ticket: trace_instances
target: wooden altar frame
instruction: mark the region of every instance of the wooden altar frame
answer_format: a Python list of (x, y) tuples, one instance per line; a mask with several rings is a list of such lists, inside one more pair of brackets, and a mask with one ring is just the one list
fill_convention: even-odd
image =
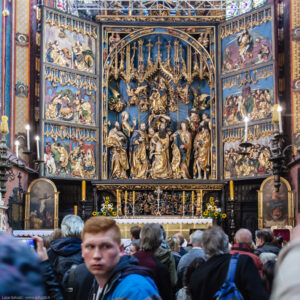
[[(286, 226), (294, 226), (295, 219), (294, 216), (294, 206), (293, 193), (290, 185), (288, 181), (282, 177), (280, 177), (280, 180), (281, 184), (285, 184), (285, 185), (287, 189), (287, 212), (288, 210), (287, 222)], [(270, 176), (263, 181), (261, 185), (260, 190), (258, 190), (258, 228), (260, 229), (264, 228), (264, 213), (263, 206), (265, 200), (266, 202), (266, 199), (264, 199), (264, 192), (265, 192), (264, 188), (267, 183), (271, 181), (274, 181), (274, 176)], [(273, 226), (277, 226), (274, 222)]]
[[(104, 183), (94, 182), (95, 187), (99, 191), (105, 191), (114, 193), (116, 195), (117, 205), (117, 213), (120, 217), (121, 207), (121, 202), (120, 191), (128, 191), (155, 190), (159, 187), (163, 191), (194, 191), (196, 194), (196, 206), (196, 212), (195, 216), (202, 216), (203, 204), (203, 198), (206, 192), (211, 191), (220, 191), (224, 189), (224, 185), (219, 183), (195, 184), (191, 184), (161, 183), (148, 183), (150, 184), (142, 183), (131, 183), (127, 184), (123, 183), (116, 184), (112, 183)], [(96, 207), (98, 205), (93, 205)]]
[(54, 193), (53, 206), (54, 204), (54, 221), (53, 219), (54, 228), (50, 228), (50, 229), (54, 229), (58, 228), (58, 211), (59, 193), (55, 185), (51, 180), (43, 178), (39, 178), (31, 182), (26, 193), (25, 202), (25, 221), (24, 228), (25, 230), (32, 229), (30, 225), (30, 212), (31, 194), (30, 194), (33, 187), (41, 182), (45, 182), (51, 185), (53, 189)]

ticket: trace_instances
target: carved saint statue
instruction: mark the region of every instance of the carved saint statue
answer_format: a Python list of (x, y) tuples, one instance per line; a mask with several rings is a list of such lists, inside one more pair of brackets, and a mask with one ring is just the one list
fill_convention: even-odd
[(130, 146), (129, 151), (131, 156), (130, 160), (131, 164), (131, 177), (136, 179), (139, 178), (146, 179), (148, 170), (149, 164), (147, 156), (147, 151), (146, 153), (148, 142), (148, 136), (146, 130), (146, 124), (142, 122), (140, 130), (135, 130), (132, 135), (130, 141)]
[(160, 124), (159, 132), (155, 133), (150, 142), (151, 147), (150, 152), (150, 159), (154, 157), (152, 164), (152, 169), (151, 167), (150, 174), (152, 179), (166, 179), (171, 177), (172, 171), (170, 167), (169, 142), (169, 136), (166, 131), (165, 122)]
[(198, 130), (200, 123), (200, 117), (199, 112), (196, 108), (192, 108), (191, 111), (191, 113), (187, 120), (189, 121), (189, 128), (191, 132), (194, 138)]
[(111, 178), (116, 179), (123, 179), (127, 178), (126, 172), (129, 168), (128, 158), (127, 155), (128, 139), (120, 129), (119, 122), (114, 122), (113, 127), (110, 131), (107, 138), (105, 142), (106, 147), (110, 149), (110, 162)]
[(202, 179), (202, 171), (203, 173), (203, 179), (207, 179), (208, 171), (209, 171), (210, 157), (210, 151), (211, 143), (210, 132), (208, 127), (208, 123), (204, 123), (204, 124), (200, 126), (199, 131), (196, 136), (194, 142), (194, 157), (193, 174), (194, 178), (201, 179)]
[[(172, 163), (173, 177), (176, 178), (190, 179), (189, 169), (190, 157), (192, 145), (192, 136), (188, 129), (188, 121), (182, 121), (180, 125), (181, 129), (177, 131), (171, 136), (173, 140), (172, 151), (173, 156)], [(176, 171), (176, 167), (178, 164), (179, 161), (179, 167)], [(179, 159), (178, 157), (179, 154)]]
[(165, 81), (165, 79), (161, 76), (156, 76), (153, 83), (152, 88), (151, 94), (149, 99), (150, 101), (150, 109), (152, 113), (157, 114), (165, 114), (167, 110), (167, 87)]
[(123, 133), (129, 138), (132, 132), (133, 132), (136, 125), (136, 120), (134, 119), (132, 119), (134, 126), (131, 126), (129, 123), (129, 115), (127, 111), (123, 111), (121, 114), (122, 122), (121, 120), (121, 125)]

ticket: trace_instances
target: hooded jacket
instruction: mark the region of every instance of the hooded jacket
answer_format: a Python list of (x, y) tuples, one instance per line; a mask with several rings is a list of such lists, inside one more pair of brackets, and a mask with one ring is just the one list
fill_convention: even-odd
[[(121, 257), (110, 278), (104, 286), (100, 295), (99, 300), (113, 300), (120, 299), (124, 300), (128, 299), (141, 300), (161, 300), (156, 285), (151, 277), (152, 275), (151, 271), (146, 268), (138, 266), (138, 260), (132, 256), (126, 255)], [(75, 276), (80, 282), (77, 282), (77, 292), (73, 299), (85, 299), (91, 300), (96, 299), (97, 292), (99, 287), (97, 281), (86, 268), (84, 264), (78, 266), (76, 271)], [(94, 280), (86, 280), (86, 278), (91, 279), (91, 275)]]
[(175, 287), (177, 282), (178, 277), (177, 276), (175, 260), (172, 253), (170, 249), (159, 247), (154, 254), (157, 259), (168, 268), (170, 275), (170, 279), (172, 287)]
[(81, 239), (77, 238), (61, 238), (52, 241), (49, 248), (47, 252), (48, 254), (49, 260), (56, 274), (58, 281), (61, 282), (65, 273), (70, 269), (72, 265), (76, 264), (77, 265), (83, 263), (83, 260), (81, 254)]

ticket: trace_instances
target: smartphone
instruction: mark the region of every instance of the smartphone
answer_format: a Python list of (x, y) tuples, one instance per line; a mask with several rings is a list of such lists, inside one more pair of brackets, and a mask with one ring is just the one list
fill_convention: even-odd
[(30, 247), (36, 250), (36, 240), (35, 240), (31, 238), (25, 238), (21, 239), (21, 241)]

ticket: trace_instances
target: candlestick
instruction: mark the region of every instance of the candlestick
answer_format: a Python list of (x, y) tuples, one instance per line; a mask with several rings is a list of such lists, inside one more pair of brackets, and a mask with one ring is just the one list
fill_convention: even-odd
[(124, 195), (125, 201), (125, 210), (124, 208), (125, 211), (124, 212), (126, 217), (127, 213), (127, 207), (128, 193), (126, 189), (125, 193), (125, 197)]
[(117, 204), (117, 216), (118, 218), (121, 214), (121, 201), (120, 190), (118, 189), (116, 190)]
[(182, 192), (182, 196), (183, 210), (183, 217), (185, 214), (185, 199), (186, 201), (185, 196), (185, 191)]
[(86, 200), (86, 181), (82, 181), (82, 200)]
[(192, 216), (194, 216), (194, 191), (192, 191)]
[(133, 205), (133, 217), (135, 214), (135, 191), (133, 191), (133, 197), (132, 201)]
[(229, 182), (230, 194), (230, 200), (233, 200), (234, 198), (234, 182), (232, 181)]
[(279, 125), (279, 133), (282, 133), (283, 131), (282, 124), (282, 120), (281, 116), (282, 108), (279, 104), (277, 108), (278, 113)]
[(37, 159), (39, 162), (40, 158), (40, 153), (39, 140), (40, 140), (39, 136), (36, 136), (35, 138), (36, 142), (37, 154)]
[(25, 127), (27, 134), (27, 149), (29, 153), (30, 151), (30, 125), (27, 124)]
[(246, 116), (244, 120), (245, 124), (245, 129), (244, 142), (247, 142), (248, 138), (248, 126), (249, 118), (247, 117)]
[(16, 141), (15, 142), (15, 150), (16, 156), (18, 159), (19, 155), (19, 146), (20, 144), (18, 140)]
[(78, 213), (78, 206), (76, 205), (74, 205), (74, 215), (76, 215), (77, 217)]

